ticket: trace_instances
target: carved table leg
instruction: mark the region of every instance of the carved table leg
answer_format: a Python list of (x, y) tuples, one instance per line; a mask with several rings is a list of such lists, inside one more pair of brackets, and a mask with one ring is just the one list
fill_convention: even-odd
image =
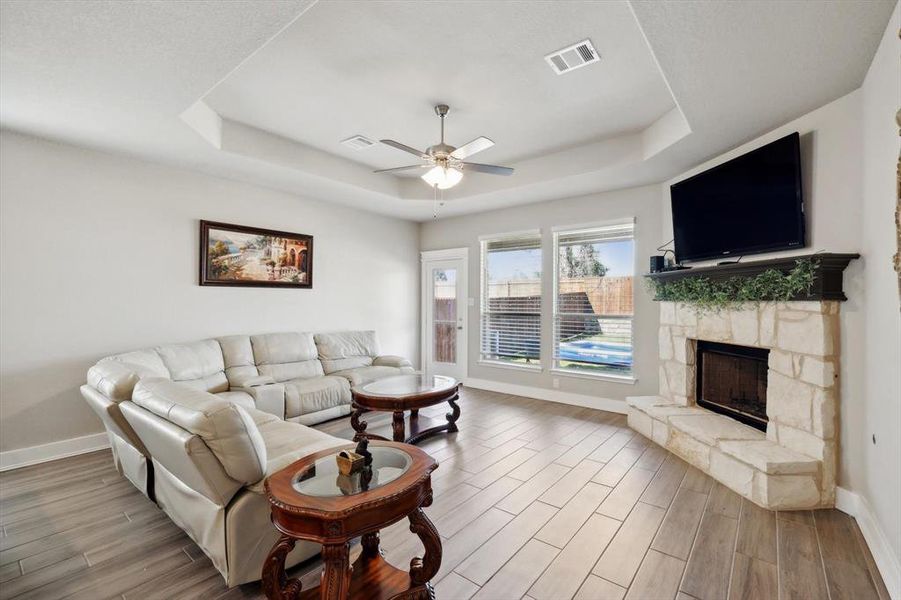
[(288, 536), (283, 535), (271, 550), (264, 563), (262, 573), (262, 585), (265, 596), (270, 600), (294, 600), (301, 593), (301, 583), (297, 578), (288, 579), (285, 572), (285, 557), (295, 548), (295, 540)]
[(395, 411), (393, 414), (393, 440), (396, 442), (405, 442), (405, 434), (404, 411)]
[(373, 557), (380, 554), (380, 547), (379, 549), (380, 538), (379, 531), (364, 534), (361, 539), (363, 550), (362, 555), (365, 557)]
[(412, 583), (416, 585), (426, 585), (433, 578), (440, 568), (442, 556), (442, 548), (440, 538), (436, 528), (421, 509), (417, 507), (409, 516), (410, 530), (418, 536), (423, 544), (425, 552), (422, 558), (414, 557), (410, 563), (410, 578)]
[(456, 403), (458, 396), (456, 395), (448, 401), (448, 402), (453, 412), (445, 414), (448, 424), (447, 432), (454, 432), (458, 431), (458, 427), (456, 425), (456, 421), (460, 418), (461, 411), (459, 407)]
[(320, 582), (321, 600), (346, 600), (349, 596), (351, 577), (351, 569), (349, 559), (349, 546), (347, 542), (336, 544), (326, 544), (322, 546), (323, 569)]
[(365, 437), (365, 431), (368, 424), (364, 421), (360, 421), (360, 416), (366, 411), (361, 407), (354, 403), (352, 406), (353, 410), (350, 421), (353, 429), (356, 432), (353, 441), (357, 442)]

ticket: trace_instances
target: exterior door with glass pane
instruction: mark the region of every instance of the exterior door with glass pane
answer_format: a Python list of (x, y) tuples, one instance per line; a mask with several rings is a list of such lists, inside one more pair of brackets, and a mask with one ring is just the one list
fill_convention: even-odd
[(423, 267), (423, 356), (424, 368), (428, 373), (451, 376), (461, 380), (466, 376), (466, 313), (467, 309), (466, 256), (445, 258), (450, 251), (440, 251), (435, 253), (423, 252)]

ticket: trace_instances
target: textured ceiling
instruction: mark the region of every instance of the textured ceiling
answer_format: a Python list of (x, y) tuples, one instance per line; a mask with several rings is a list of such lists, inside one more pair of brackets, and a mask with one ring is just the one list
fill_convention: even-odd
[(171, 2), (157, 2), (4, 0), (0, 6), (0, 100), (0, 124), (33, 131), (50, 136), (71, 136), (91, 142), (131, 137), (138, 146), (141, 142), (144, 119), (149, 115), (175, 122), (179, 113), (204, 94), (293, 19), (310, 1), (259, 2), (255, 0)]
[(878, 0), (837, 2), (820, 2), (808, 0), (782, 0), (778, 2), (634, 2), (633, 9), (684, 113), (696, 134), (715, 131), (718, 136), (741, 140), (775, 124), (784, 123), (860, 86), (890, 17), (895, 2)]
[[(373, 139), (393, 138), (420, 149), (439, 142), (439, 122), (431, 106), (440, 102), (452, 106), (447, 121), (448, 142), (458, 146), (482, 134), (493, 139), (497, 145), (479, 158), (504, 163), (644, 129), (675, 105), (627, 3), (621, 2), (478, 2), (462, 5), (457, 2), (429, 2), (415, 7), (405, 2), (324, 2), (319, 2), (285, 32), (229, 75), (205, 100), (220, 115), (377, 168), (409, 164), (409, 157), (385, 146), (357, 152), (338, 143), (357, 133)], [(603, 60), (560, 76), (542, 59), (546, 54), (590, 37)]]
[[(170, 0), (98, 1), (1, 0), (0, 5), (0, 127), (156, 161), (410, 219), (430, 218), (429, 189), (417, 180), (370, 174), (371, 165), (390, 166), (407, 162), (403, 154), (381, 148), (364, 157), (335, 144), (341, 138), (358, 133), (426, 146), (438, 136), (430, 106), (441, 100), (453, 105), (447, 128), (451, 142), (460, 143), (478, 135), (491, 136), (498, 145), (478, 156), (486, 162), (510, 162), (518, 169), (513, 177), (470, 176), (448, 193), (444, 214), (452, 215), (662, 181), (859, 87), (895, 4), (894, 0), (859, 2), (804, 1), (760, 2), (498, 2), (494, 1), (333, 3), (310, 0), (191, 1)], [(543, 62), (542, 55), (589, 36), (604, 56), (600, 63), (557, 77)]]

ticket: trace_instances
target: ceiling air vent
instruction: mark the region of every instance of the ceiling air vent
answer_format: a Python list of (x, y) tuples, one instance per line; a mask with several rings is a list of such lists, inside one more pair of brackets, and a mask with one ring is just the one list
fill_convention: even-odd
[(590, 40), (585, 40), (552, 53), (546, 56), (545, 59), (558, 75), (563, 74), (583, 66), (596, 62), (600, 59)]
[(355, 150), (363, 150), (375, 145), (375, 142), (361, 135), (356, 135), (341, 141), (341, 143)]

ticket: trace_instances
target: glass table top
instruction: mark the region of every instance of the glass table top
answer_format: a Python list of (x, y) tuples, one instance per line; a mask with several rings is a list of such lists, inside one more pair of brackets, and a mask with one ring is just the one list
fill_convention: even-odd
[(415, 395), (433, 392), (438, 392), (452, 389), (458, 384), (457, 380), (451, 377), (436, 375), (429, 375), (421, 373), (395, 376), (382, 379), (369, 383), (358, 388), (362, 393), (368, 396), (397, 397)]
[(408, 471), (412, 463), (412, 457), (406, 452), (398, 448), (379, 446), (369, 446), (368, 450), (373, 455), (370, 467), (349, 475), (343, 475), (339, 472), (336, 460), (337, 452), (318, 459), (311, 467), (295, 475), (292, 485), (297, 492), (310, 496), (325, 497), (349, 496), (376, 489), (398, 478)]

